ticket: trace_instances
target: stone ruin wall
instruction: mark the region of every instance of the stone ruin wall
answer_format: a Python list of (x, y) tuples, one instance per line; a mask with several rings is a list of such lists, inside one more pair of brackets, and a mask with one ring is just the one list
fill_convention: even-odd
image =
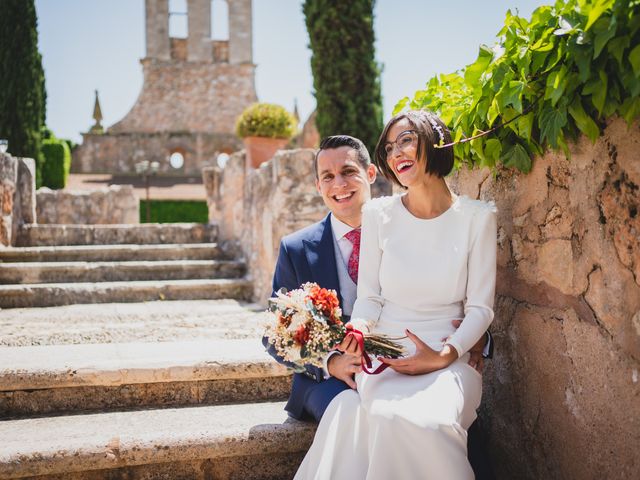
[(630, 130), (622, 120), (612, 121), (595, 145), (584, 138), (571, 147), (570, 161), (563, 154), (549, 153), (534, 161), (532, 172), (527, 175), (505, 170), (493, 175), (487, 170), (463, 170), (451, 178), (452, 190), (477, 198), (495, 200), (498, 207), (498, 270), (495, 318), (492, 329), (497, 344), (494, 359), (486, 363), (485, 389), (481, 416), (489, 437), (491, 457), (499, 478), (554, 479), (638, 478), (640, 470), (640, 372), (640, 219), (638, 215), (640, 176), (640, 131), (636, 123)]
[[(159, 175), (186, 176), (199, 176), (203, 167), (215, 165), (218, 155), (223, 152), (228, 153), (239, 150), (243, 143), (234, 135), (203, 133), (192, 134), (188, 133), (164, 133), (128, 133), (104, 135), (87, 133), (83, 135), (83, 143), (74, 150), (71, 170), (75, 173), (89, 172), (93, 173), (130, 174), (135, 172), (135, 164), (144, 160), (159, 162)], [(170, 154), (175, 151), (182, 153), (184, 158), (184, 167), (175, 170), (169, 163)]]
[(245, 258), (254, 286), (254, 300), (264, 304), (271, 293), (272, 276), (278, 253), (280, 238), (321, 219), (329, 212), (316, 190), (313, 163), (314, 150), (308, 149), (278, 151), (273, 159), (254, 170), (245, 171), (245, 151), (232, 154), (223, 171), (216, 167), (204, 169), (203, 178), (207, 192), (210, 220), (219, 222), (221, 240)]
[[(494, 200), (498, 207), (499, 242), (496, 314), (492, 330), (497, 344), (494, 359), (486, 363), (481, 421), (488, 438), (492, 462), (499, 479), (554, 479), (637, 478), (640, 462), (637, 454), (640, 443), (640, 220), (638, 214), (640, 175), (640, 133), (637, 123), (629, 130), (622, 120), (613, 120), (595, 145), (584, 138), (571, 147), (571, 160), (552, 152), (535, 160), (532, 172), (527, 175), (511, 171), (461, 170), (448, 180), (453, 190), (471, 197)], [(234, 154), (224, 170), (209, 169), (204, 172), (211, 220), (220, 221), (221, 237), (234, 243), (246, 256), (255, 285), (255, 300), (263, 303), (271, 291), (271, 279), (281, 237), (322, 218), (327, 212), (313, 184), (312, 150), (280, 151), (273, 160), (245, 174), (243, 153)]]
[(257, 100), (255, 91), (254, 72), (255, 68), (254, 64), (200, 63), (174, 60), (168, 61), (147, 58), (142, 60), (144, 79), (142, 90), (131, 111), (121, 120), (109, 128), (108, 133), (113, 134), (128, 132), (143, 133), (166, 132), (211, 132), (235, 135), (235, 122), (245, 107)]
[(36, 214), (35, 209), (36, 200), (35, 193), (35, 160), (27, 158), (17, 158), (5, 153), (0, 153), (0, 248), (14, 245), (20, 225), (35, 223)]
[(38, 224), (73, 224), (77, 225), (92, 224), (139, 224), (139, 200), (131, 185), (114, 185), (109, 187), (103, 187), (92, 191), (54, 190), (45, 187), (40, 189), (36, 193), (36, 216)]
[[(240, 149), (242, 144), (234, 132), (237, 118), (247, 106), (257, 101), (255, 86), (255, 69), (252, 52), (252, 0), (229, 0), (227, 4), (229, 39), (224, 41), (211, 40), (211, 0), (189, 0), (187, 4), (188, 39), (169, 38), (169, 0), (145, 0), (145, 22), (146, 56), (141, 61), (144, 79), (142, 89), (134, 105), (124, 118), (107, 129), (105, 134), (83, 134), (83, 142), (72, 154), (72, 173), (102, 173), (125, 174), (135, 172), (135, 164), (141, 160), (158, 161), (161, 165), (159, 173), (175, 176), (199, 176), (203, 167), (215, 163), (220, 153), (231, 153)], [(181, 152), (185, 158), (185, 166), (174, 170), (168, 160), (172, 152)]]

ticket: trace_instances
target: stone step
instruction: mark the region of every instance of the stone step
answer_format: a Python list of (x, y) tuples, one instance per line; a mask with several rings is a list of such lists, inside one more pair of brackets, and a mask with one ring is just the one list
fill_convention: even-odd
[(0, 284), (26, 284), (49, 283), (134, 281), (145, 280), (182, 280), (193, 279), (238, 278), (244, 276), (246, 271), (245, 264), (241, 262), (228, 260), (171, 260), (167, 261), (137, 261), (115, 262), (44, 262), (0, 263)]
[(16, 418), (36, 415), (86, 411), (103, 411), (145, 407), (167, 407), (279, 400), (285, 399), (290, 389), (290, 375), (287, 369), (275, 362), (264, 350), (259, 338), (247, 339), (149, 343), (62, 345), (0, 348), (0, 418)]
[(51, 479), (109, 479), (120, 478), (135, 479), (170, 478), (174, 480), (199, 479), (223, 480), (240, 479), (250, 480), (291, 478), (313, 438), (315, 424), (291, 420), (283, 410), (283, 403), (278, 402), (103, 413), (3, 421), (0, 425), (0, 479), (24, 478), (38, 475)]
[(229, 299), (211, 300), (154, 301), (139, 303), (123, 303), (83, 304), (35, 308), (16, 308), (0, 310), (0, 346), (29, 346), (74, 344), (155, 342), (260, 338), (264, 331), (264, 324), (270, 317), (262, 305), (244, 303)]
[(221, 299), (226, 298), (240, 300), (250, 299), (252, 293), (251, 282), (244, 279), (200, 279), (196, 280), (180, 280), (80, 283), (54, 283), (11, 285), (0, 285), (0, 308), (41, 307), (61, 305), (106, 303), (113, 302), (141, 302), (159, 300)]
[(217, 242), (218, 226), (213, 224), (177, 223), (175, 224), (142, 224), (120, 225), (79, 225), (33, 224), (23, 225), (18, 231), (16, 242), (16, 247), (41, 246), (86, 245), (143, 244), (155, 244), (210, 243)]
[(124, 261), (135, 259), (139, 261), (156, 260), (201, 260), (224, 259), (228, 258), (217, 243), (204, 243), (200, 244), (156, 244), (142, 245), (134, 244), (112, 245), (82, 245), (60, 246), (23, 247), (0, 249), (0, 262), (59, 262), (82, 261)]

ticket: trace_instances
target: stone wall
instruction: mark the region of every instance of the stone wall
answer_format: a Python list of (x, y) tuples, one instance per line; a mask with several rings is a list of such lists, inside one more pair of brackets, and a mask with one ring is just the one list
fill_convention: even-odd
[(35, 163), (33, 159), (13, 157), (5, 153), (0, 153), (0, 248), (14, 244), (19, 226), (26, 223), (35, 223)]
[(571, 160), (553, 152), (535, 160), (532, 172), (527, 175), (501, 170), (495, 176), (486, 170), (461, 171), (450, 180), (454, 190), (475, 198), (494, 199), (498, 207), (498, 269), (496, 315), (492, 329), (496, 342), (495, 358), (487, 363), (482, 418), (490, 437), (491, 456), (499, 479), (563, 479), (638, 478), (640, 467), (640, 383), (640, 219), (638, 215), (640, 175), (640, 131), (637, 124), (629, 130), (623, 121), (612, 121), (595, 145), (584, 138), (571, 147)]
[[(188, 176), (199, 175), (203, 167), (216, 164), (217, 157), (221, 152), (228, 153), (242, 149), (242, 142), (233, 134), (190, 133), (186, 132), (178, 133), (160, 132), (156, 133), (83, 134), (83, 142), (74, 150), (71, 170), (75, 173), (87, 172), (96, 173), (135, 173), (135, 163), (145, 160), (159, 162), (159, 175)], [(181, 152), (185, 161), (182, 168), (176, 169), (170, 165), (169, 158), (172, 152)]]
[[(612, 121), (595, 145), (584, 138), (571, 147), (571, 160), (552, 152), (536, 159), (530, 175), (512, 171), (462, 170), (448, 179), (453, 190), (471, 197), (495, 200), (499, 210), (497, 295), (493, 331), (496, 342), (494, 359), (487, 362), (481, 420), (488, 437), (492, 463), (499, 479), (571, 479), (636, 478), (640, 468), (640, 381), (640, 223), (639, 208), (640, 162), (636, 159), (640, 148), (640, 131), (637, 124), (631, 130), (620, 120)], [(211, 218), (220, 222), (221, 238), (234, 243), (245, 254), (255, 285), (255, 300), (263, 302), (268, 296), (280, 237), (320, 219), (327, 213), (313, 185), (312, 150), (284, 151), (255, 171), (244, 172), (244, 154), (234, 154), (223, 171), (212, 168), (204, 171)]]
[(36, 207), (37, 213), (37, 224), (73, 224), (77, 225), (94, 224), (139, 224), (139, 198), (135, 195), (132, 185), (113, 185), (113, 186), (100, 188), (92, 191), (52, 190), (46, 187), (38, 190)]
[(315, 187), (315, 176), (313, 170), (314, 151), (310, 149), (279, 151), (273, 159), (263, 164), (258, 169), (245, 171), (245, 156), (243, 151), (233, 154), (223, 170), (216, 167), (208, 168), (203, 171), (203, 178), (207, 192), (210, 220), (219, 222), (221, 240), (245, 257), (254, 286), (254, 300), (265, 303), (271, 292), (272, 275), (277, 258), (280, 239), (284, 236), (323, 218), (328, 212)]

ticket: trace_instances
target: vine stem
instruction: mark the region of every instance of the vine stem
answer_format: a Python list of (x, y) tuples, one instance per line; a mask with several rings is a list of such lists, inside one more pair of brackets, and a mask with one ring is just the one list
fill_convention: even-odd
[(526, 114), (530, 112), (540, 99), (542, 96), (538, 96), (530, 105), (519, 114), (510, 120), (505, 122), (490, 129), (470, 137), (466, 137), (460, 140), (453, 142), (447, 144), (441, 145), (434, 144), (434, 148), (445, 148), (452, 147), (459, 144), (463, 144), (490, 134), (507, 125)]

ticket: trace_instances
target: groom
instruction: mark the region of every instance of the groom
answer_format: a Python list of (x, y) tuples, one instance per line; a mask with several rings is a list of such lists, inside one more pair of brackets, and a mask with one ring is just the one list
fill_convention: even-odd
[[(371, 198), (371, 187), (376, 177), (376, 172), (366, 148), (360, 140), (346, 135), (338, 135), (324, 138), (315, 159), (316, 186), (331, 213), (321, 221), (285, 237), (281, 241), (279, 254), (273, 279), (273, 292), (283, 287), (289, 290), (299, 288), (302, 283), (315, 282), (324, 288), (336, 290), (345, 318), (349, 318), (355, 301), (360, 241), (361, 209), (365, 202)], [(345, 389), (356, 387), (353, 377), (360, 369), (360, 353), (354, 342), (339, 346), (345, 353), (331, 355), (324, 363), (324, 368), (308, 366), (305, 372), (294, 374), (291, 393), (285, 408), (291, 416), (298, 419), (311, 418), (318, 422), (332, 399)], [(469, 363), (481, 371), (484, 340), (475, 347)], [(478, 478), (473, 452), (470, 448), (470, 460)], [(485, 351), (493, 349), (489, 335)], [(269, 353), (282, 363), (273, 350), (269, 348)], [(263, 337), (263, 343), (268, 346), (267, 340)]]

